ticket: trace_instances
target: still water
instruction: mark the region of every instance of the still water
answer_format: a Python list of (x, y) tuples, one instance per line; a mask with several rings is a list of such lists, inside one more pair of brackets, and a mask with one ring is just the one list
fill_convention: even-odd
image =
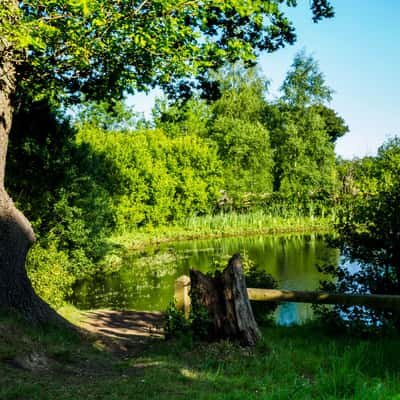
[[(253, 236), (205, 240), (195, 240), (164, 244), (138, 252), (133, 252), (124, 259), (123, 267), (116, 272), (96, 277), (79, 283), (75, 288), (73, 302), (78, 307), (82, 309), (104, 308), (146, 310), (165, 310), (173, 297), (173, 288), (175, 279), (184, 274), (188, 275), (191, 267), (206, 272), (214, 270), (216, 262), (227, 263), (229, 257), (235, 253), (247, 253), (253, 262), (273, 276), (281, 289), (316, 290), (322, 276), (317, 270), (316, 265), (335, 264), (339, 263), (339, 252), (326, 244), (324, 236), (318, 235), (269, 235), (267, 236)], [(295, 303), (284, 303), (276, 311), (277, 324), (286, 325), (303, 322), (313, 316), (310, 305)]]

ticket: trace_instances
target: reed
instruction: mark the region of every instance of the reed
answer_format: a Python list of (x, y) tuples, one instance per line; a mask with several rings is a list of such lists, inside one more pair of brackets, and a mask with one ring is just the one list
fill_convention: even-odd
[(333, 226), (333, 217), (293, 216), (287, 216), (277, 215), (260, 210), (248, 213), (228, 213), (212, 215), (196, 216), (187, 217), (178, 225), (154, 227), (149, 227), (112, 237), (109, 242), (127, 249), (135, 249), (144, 247), (156, 243), (192, 239), (202, 239), (219, 237), (240, 236), (255, 234), (300, 233), (310, 233), (318, 231), (331, 231)]

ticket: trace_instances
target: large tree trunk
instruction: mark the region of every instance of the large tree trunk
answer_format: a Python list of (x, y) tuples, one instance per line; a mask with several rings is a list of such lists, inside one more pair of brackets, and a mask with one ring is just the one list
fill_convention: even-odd
[(254, 346), (261, 335), (254, 317), (247, 293), (247, 289), (242, 268), (242, 263), (240, 255), (236, 254), (230, 260), (226, 269), (221, 273), (216, 273), (214, 277), (207, 276), (198, 271), (192, 269), (190, 272), (192, 309), (195, 315), (199, 310), (196, 311), (196, 307), (202, 307), (206, 309), (209, 319), (209, 325), (207, 328), (207, 338), (213, 340), (222, 338), (239, 340), (242, 345), (249, 346)]
[(12, 122), (13, 108), (12, 97), (15, 91), (15, 70), (12, 60), (12, 49), (7, 42), (0, 38), (0, 307), (16, 311), (32, 322), (39, 323), (55, 320), (63, 320), (48, 305), (35, 294), (26, 272), (25, 265), (26, 256), (35, 239), (34, 233), (30, 223), (25, 217), (15, 206), (12, 200), (5, 190), (5, 171), (8, 140)]

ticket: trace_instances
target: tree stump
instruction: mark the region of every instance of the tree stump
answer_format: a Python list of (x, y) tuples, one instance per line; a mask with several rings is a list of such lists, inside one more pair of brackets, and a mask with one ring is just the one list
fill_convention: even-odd
[(242, 265), (242, 261), (240, 255), (236, 254), (230, 260), (226, 269), (222, 272), (217, 272), (213, 277), (205, 275), (198, 271), (192, 269), (190, 272), (191, 284), (191, 293), (192, 309), (194, 313), (201, 307), (205, 308), (208, 312), (209, 322), (207, 329), (207, 336), (209, 340), (228, 339), (233, 339), (238, 340), (243, 346), (253, 346), (261, 336), (258, 326), (255, 320), (248, 296)]

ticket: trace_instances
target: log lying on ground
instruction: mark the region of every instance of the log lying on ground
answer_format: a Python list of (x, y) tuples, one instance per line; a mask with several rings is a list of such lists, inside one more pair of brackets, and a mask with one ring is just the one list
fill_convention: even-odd
[(269, 289), (247, 288), (248, 295), (251, 300), (256, 301), (294, 302), (320, 304), (333, 304), (349, 306), (363, 306), (378, 309), (384, 309), (400, 311), (400, 295), (394, 295), (362, 294), (331, 293), (323, 292), (299, 291)]
[(198, 271), (192, 269), (190, 272), (191, 286), (191, 300), (194, 313), (197, 306), (203, 307), (207, 310), (210, 322), (207, 331), (208, 339), (212, 340), (223, 339), (233, 339), (238, 340), (242, 345), (249, 346), (254, 346), (261, 335), (254, 317), (249, 300), (242, 267), (242, 263), (240, 255), (236, 254), (230, 260), (227, 267), (222, 273), (217, 272), (214, 277), (207, 276)]

